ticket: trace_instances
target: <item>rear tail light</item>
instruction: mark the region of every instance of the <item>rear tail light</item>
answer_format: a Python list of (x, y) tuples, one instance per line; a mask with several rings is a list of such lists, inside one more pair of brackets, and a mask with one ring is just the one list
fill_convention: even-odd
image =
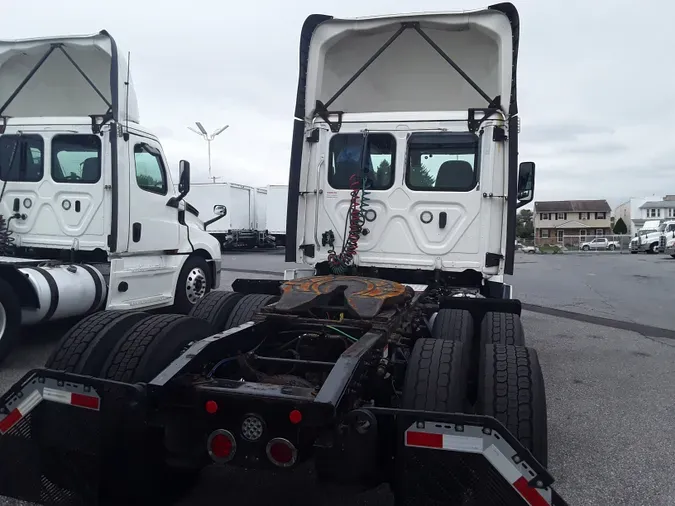
[(228, 431), (219, 429), (212, 432), (207, 441), (207, 446), (208, 452), (214, 462), (219, 463), (225, 463), (229, 461), (234, 457), (236, 450), (236, 441), (233, 435)]
[(293, 466), (297, 460), (297, 450), (291, 442), (282, 438), (275, 438), (268, 442), (266, 449), (266, 453), (270, 461), (275, 465), (279, 467), (285, 468)]

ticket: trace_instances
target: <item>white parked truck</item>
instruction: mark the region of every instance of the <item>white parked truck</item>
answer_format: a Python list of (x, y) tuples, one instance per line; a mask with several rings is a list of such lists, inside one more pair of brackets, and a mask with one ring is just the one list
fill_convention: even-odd
[[(660, 220), (650, 220), (645, 222), (641, 228), (636, 232), (635, 237), (632, 238), (630, 242), (630, 250), (631, 254), (637, 254), (638, 252), (647, 250), (647, 241), (646, 236), (657, 233), (660, 225)], [(653, 240), (652, 242), (649, 244), (653, 244)]]
[(271, 235), (274, 236), (276, 245), (281, 246), (285, 246), (286, 236), (287, 207), (288, 195), (288, 185), (268, 185), (266, 188), (267, 195), (266, 204), (266, 228)]
[(670, 220), (663, 223), (659, 228), (660, 235), (659, 242), (659, 251), (664, 254), (666, 251), (667, 244), (669, 240), (675, 238), (675, 220)]
[(136, 96), (126, 62), (113, 39), (106, 31), (95, 35), (0, 41), (0, 256), (0, 361), (6, 357), (19, 337), (19, 327), (71, 317), (84, 316), (100, 310), (142, 310), (173, 306), (175, 312), (188, 313), (198, 299), (219, 284), (221, 257), (217, 241), (204, 231), (204, 225), (184, 199), (190, 190), (190, 164), (181, 161), (180, 188), (175, 193), (168, 165), (158, 138), (140, 124)]
[(604, 238), (596, 238), (590, 241), (581, 244), (581, 250), (585, 251), (596, 250), (605, 250), (614, 251), (620, 247), (620, 243), (617, 241), (612, 241), (607, 238), (603, 237)]
[(208, 230), (219, 242), (224, 250), (275, 247), (274, 238), (266, 229), (266, 203), (267, 199), (266, 190), (240, 184), (228, 182), (217, 182), (213, 183), (192, 183), (190, 197), (186, 200), (198, 210), (200, 216), (204, 215), (211, 216), (216, 206), (225, 205), (228, 214), (222, 219), (210, 226)]
[[(286, 255), (289, 260), (306, 266), (288, 270), (284, 280), (235, 280), (232, 291), (211, 291), (193, 309), (190, 315), (151, 315), (120, 331), (118, 318), (97, 330), (86, 319), (64, 336), (47, 367), (31, 371), (0, 398), (0, 463), (0, 495), (60, 505), (97, 504), (101, 498), (120, 504), (175, 504), (171, 492), (195, 484), (204, 466), (241, 466), (250, 472), (287, 472), (310, 466), (322, 484), (360, 489), (388, 484), (397, 505), (429, 506), (442, 504), (567, 506), (554, 489), (549, 471), (545, 385), (537, 351), (527, 346), (520, 318), (521, 306), (502, 276), (513, 273), (517, 209), (533, 200), (535, 167), (531, 162), (518, 163), (518, 118), (516, 76), (520, 23), (515, 6), (504, 2), (480, 11), (386, 16), (344, 20), (316, 14), (306, 19), (300, 36), (300, 67), (291, 152)], [(71, 338), (84, 335), (75, 347)]]
[(670, 238), (666, 243), (664, 250), (665, 253), (673, 258), (675, 258), (675, 238)]
[(651, 253), (653, 254), (658, 253), (661, 249), (661, 238), (672, 233), (675, 225), (675, 221), (664, 221), (659, 224), (656, 230), (638, 236), (638, 251)]

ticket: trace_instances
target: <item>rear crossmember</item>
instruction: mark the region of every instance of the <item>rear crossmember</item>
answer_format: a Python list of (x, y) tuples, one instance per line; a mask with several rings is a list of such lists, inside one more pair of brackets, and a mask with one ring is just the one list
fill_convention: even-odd
[[(7, 495), (48, 505), (92, 505), (98, 503), (98, 476), (102, 465), (101, 454), (111, 418), (119, 417), (120, 408), (135, 405), (136, 416), (143, 417), (148, 407), (148, 385), (132, 385), (44, 369), (36, 369), (27, 373), (14, 389), (6, 393), (0, 400), (0, 452), (6, 465), (0, 466), (0, 495)], [(538, 506), (567, 506), (551, 487), (553, 478), (511, 434), (495, 418), (465, 414), (450, 414), (390, 408), (367, 407), (349, 413), (348, 417), (394, 417), (406, 428), (401, 453), (441, 451), (450, 453), (452, 465), (444, 467), (443, 489), (454, 488), (462, 490), (465, 497), (472, 497), (470, 504), (496, 504), (480, 497), (489, 490), (493, 499), (496, 490), (505, 504)], [(87, 469), (85, 473), (71, 461), (74, 457), (81, 464), (86, 461)], [(49, 450), (49, 459), (32, 460), (28, 456), (43, 455)]]

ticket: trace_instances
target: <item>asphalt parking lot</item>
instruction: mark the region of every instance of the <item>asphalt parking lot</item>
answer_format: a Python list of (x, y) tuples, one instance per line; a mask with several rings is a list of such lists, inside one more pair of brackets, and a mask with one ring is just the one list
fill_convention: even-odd
[[(675, 429), (672, 423), (675, 413), (672, 401), (675, 396), (675, 315), (671, 309), (675, 261), (659, 256), (568, 254), (562, 255), (519, 255), (512, 282), (517, 295), (533, 311), (525, 310), (522, 317), (528, 342), (540, 355), (546, 383), (549, 419), (549, 469), (555, 478), (557, 491), (572, 505), (658, 506), (675, 504), (675, 485), (671, 477), (671, 469), (675, 468)], [(232, 470), (206, 469), (198, 487), (178, 504), (195, 505), (222, 502), (223, 490), (227, 490), (227, 504), (234, 506), (273, 504), (280, 506), (386, 506), (391, 506), (393, 501), (386, 487), (346, 498), (332, 490), (321, 489), (313, 483), (310, 468), (305, 468), (290, 474), (263, 474)], [(4, 390), (29, 368), (43, 365), (57, 337), (46, 329), (35, 329), (0, 370), (0, 391)], [(224, 256), (221, 288), (227, 288), (236, 277), (276, 278), (287, 267), (280, 252), (254, 253), (243, 252)], [(0, 498), (0, 505), (17, 505), (22, 503)]]

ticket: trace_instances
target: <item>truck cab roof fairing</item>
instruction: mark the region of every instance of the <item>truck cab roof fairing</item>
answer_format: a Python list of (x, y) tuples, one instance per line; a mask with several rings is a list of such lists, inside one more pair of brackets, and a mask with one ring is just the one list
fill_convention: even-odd
[[(440, 111), (462, 111), (472, 108), (486, 107), (498, 96), (504, 112), (509, 112), (512, 96), (512, 75), (515, 56), (513, 30), (509, 17), (495, 8), (471, 12), (418, 14), (348, 20), (331, 19), (320, 24), (313, 33), (309, 47), (305, 99), (305, 112), (313, 111), (317, 101), (327, 103), (330, 110), (345, 112)], [(386, 46), (364, 71), (343, 90), (344, 85), (384, 46)], [(447, 55), (455, 65), (445, 61), (438, 49)]]
[[(118, 54), (116, 42), (108, 32), (102, 31), (92, 35), (73, 35), (56, 37), (16, 40), (0, 40), (0, 108), (4, 108), (0, 113), (3, 117), (61, 117), (102, 116), (109, 112), (117, 121), (139, 122), (139, 114), (137, 100), (133, 84), (127, 77), (128, 70), (126, 57)], [(124, 84), (129, 80), (129, 90)]]

